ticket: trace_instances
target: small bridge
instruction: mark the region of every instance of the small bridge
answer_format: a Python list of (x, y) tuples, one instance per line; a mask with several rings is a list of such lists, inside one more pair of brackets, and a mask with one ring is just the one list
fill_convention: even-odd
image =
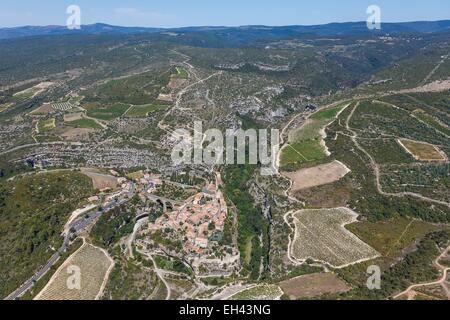
[(148, 213), (145, 213), (141, 214), (135, 217), (135, 222), (136, 222), (149, 217), (149, 214)]
[(181, 206), (183, 205), (183, 203), (179, 201), (166, 198), (157, 196), (152, 194), (146, 194), (147, 198), (152, 201), (159, 204), (163, 207), (163, 212), (167, 212), (169, 210), (175, 210)]

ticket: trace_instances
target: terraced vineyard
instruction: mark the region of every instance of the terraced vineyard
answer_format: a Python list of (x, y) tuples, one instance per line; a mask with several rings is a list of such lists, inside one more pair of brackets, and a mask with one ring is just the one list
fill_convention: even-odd
[(74, 105), (69, 102), (62, 102), (58, 103), (53, 103), (52, 106), (55, 110), (64, 111), (70, 110), (70, 109), (74, 108)]
[(295, 236), (292, 245), (292, 256), (296, 259), (304, 261), (308, 259), (313, 259), (317, 261), (322, 261), (336, 267), (341, 267), (366, 260), (373, 259), (379, 255), (376, 251), (344, 228), (344, 226), (355, 221), (358, 215), (346, 208), (338, 208), (336, 209), (301, 210), (293, 214), (295, 229)]
[(261, 300), (278, 300), (283, 294), (282, 290), (276, 285), (266, 284), (261, 284), (263, 285), (258, 285), (248, 289), (242, 291), (237, 293), (229, 298), (228, 300), (256, 300), (254, 301)]
[[(68, 259), (58, 270), (43, 290), (36, 296), (35, 300), (94, 300), (99, 296), (106, 280), (105, 277), (113, 265), (112, 260), (106, 255), (104, 251), (90, 244), (85, 244), (71, 256)], [(79, 270), (80, 280), (80, 288), (68, 286), (68, 284), (75, 275), (75, 270)]]

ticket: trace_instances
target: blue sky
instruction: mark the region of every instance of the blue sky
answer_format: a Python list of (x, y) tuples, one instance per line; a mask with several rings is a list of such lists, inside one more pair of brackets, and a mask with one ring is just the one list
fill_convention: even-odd
[(80, 5), (82, 15), (82, 24), (101, 22), (117, 25), (130, 26), (165, 27), (193, 26), (204, 25), (224, 25), (231, 26), (256, 24), (273, 25), (289, 25), (298, 24), (302, 25), (321, 24), (330, 22), (365, 21), (367, 17), (366, 10), (368, 6), (374, 4), (380, 6), (382, 14), (382, 21), (389, 22), (450, 19), (450, 0), (444, 0), (295, 0), (164, 0), (39, 0), (0, 0), (0, 27), (9, 27), (27, 25), (64, 25), (67, 19), (66, 8), (72, 4)]

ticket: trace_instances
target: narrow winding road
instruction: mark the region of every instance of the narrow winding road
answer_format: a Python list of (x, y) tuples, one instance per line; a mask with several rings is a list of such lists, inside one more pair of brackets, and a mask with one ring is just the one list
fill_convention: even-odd
[(118, 207), (127, 202), (134, 194), (135, 190), (134, 185), (128, 194), (128, 199), (125, 198), (102, 207), (103, 210), (99, 210), (80, 220), (75, 221), (68, 226), (70, 231), (64, 238), (63, 243), (59, 249), (55, 252), (45, 265), (40, 268), (36, 273), (17, 289), (5, 298), (5, 300), (16, 300), (22, 296), (33, 287), (35, 283), (39, 280), (53, 267), (70, 245), (70, 239), (75, 235), (79, 235), (86, 231), (103, 213), (107, 212), (116, 207)]
[(141, 251), (142, 250), (137, 249), (137, 250), (140, 254), (144, 255), (149, 258), (152, 262), (154, 266), (154, 270), (157, 275), (165, 286), (166, 286), (167, 292), (167, 294), (165, 300), (169, 300), (171, 295), (171, 288), (170, 286), (164, 277), (164, 271), (159, 268), (156, 263), (153, 257), (150, 253)]

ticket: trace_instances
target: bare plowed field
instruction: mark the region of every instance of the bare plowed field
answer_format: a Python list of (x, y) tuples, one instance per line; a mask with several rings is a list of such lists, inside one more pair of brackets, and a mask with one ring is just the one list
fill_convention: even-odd
[(118, 186), (117, 178), (113, 176), (95, 172), (94, 170), (82, 168), (81, 172), (91, 178), (93, 182), (94, 188), (95, 189), (101, 190), (107, 188), (114, 188)]
[(305, 298), (313, 298), (325, 294), (329, 294), (345, 292), (351, 289), (348, 285), (341, 280), (333, 273), (318, 273), (314, 274), (311, 274), (298, 277), (284, 281), (279, 284), (284, 293), (290, 297), (290, 299), (295, 300)]
[(337, 181), (344, 177), (350, 171), (345, 165), (338, 161), (333, 161), (333, 162), (326, 164), (310, 168), (302, 169), (295, 172), (289, 173), (285, 173), (283, 174), (293, 181), (293, 185), (292, 190), (293, 192), (327, 184)]
[(443, 152), (437, 147), (433, 145), (426, 143), (403, 139), (398, 140), (399, 144), (417, 160), (422, 161), (445, 161), (448, 159)]

